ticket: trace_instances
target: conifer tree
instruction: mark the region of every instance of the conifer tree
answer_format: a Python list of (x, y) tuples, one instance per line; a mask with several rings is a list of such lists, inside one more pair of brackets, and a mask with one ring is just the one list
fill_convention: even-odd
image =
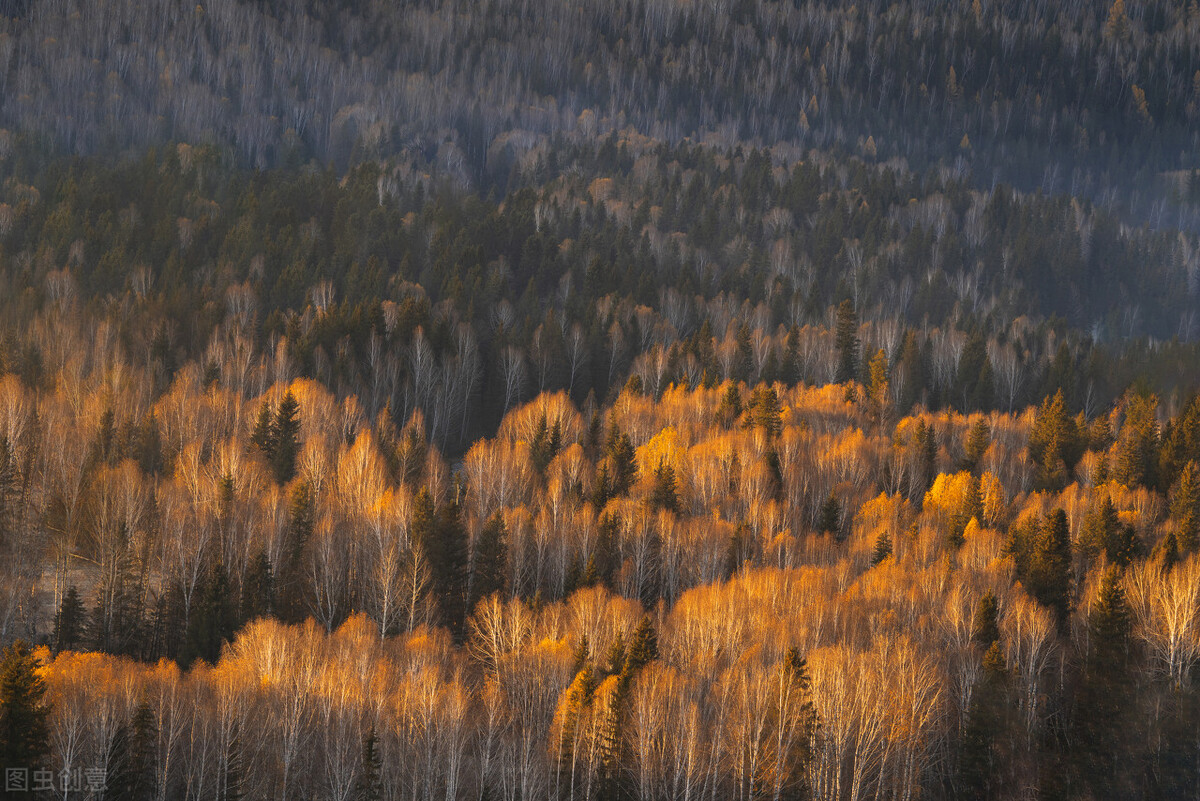
[(958, 771), (954, 785), (954, 797), (983, 799), (996, 797), (1000, 780), (997, 768), (998, 756), (996, 742), (1003, 729), (1003, 708), (1007, 675), (999, 640), (988, 647), (983, 659), (983, 673), (973, 692), (961, 741)]
[(277, 483), (286, 484), (295, 476), (295, 463), (300, 447), (299, 438), (300, 428), (299, 405), (294, 395), (289, 390), (281, 402), (271, 426), (271, 437), (272, 448), (270, 461)]
[(838, 366), (835, 381), (841, 383), (858, 379), (859, 357), (858, 316), (851, 299), (846, 299), (838, 306), (836, 318), (835, 345), (838, 355)]
[(986, 651), (1000, 640), (1000, 632), (998, 622), (998, 604), (995, 594), (990, 590), (980, 599), (973, 617), (972, 626), (972, 640), (979, 645)]
[(839, 534), (841, 529), (841, 506), (836, 494), (831, 492), (827, 499), (822, 506), (818, 526), (818, 531), (824, 533)]
[(1158, 401), (1156, 397), (1136, 394), (1129, 398), (1124, 420), (1118, 439), (1114, 478), (1127, 487), (1145, 486), (1153, 488), (1157, 485), (1158, 440), (1159, 436), (1157, 417)]
[(1071, 589), (1070, 572), (1071, 560), (1069, 526), (1065, 512), (1060, 508), (1050, 513), (1042, 524), (1030, 556), (1029, 567), (1029, 588), (1036, 599), (1054, 612), (1060, 628), (1065, 627), (1071, 604)]
[(649, 500), (650, 507), (655, 510), (664, 510), (678, 513), (678, 501), (676, 485), (675, 471), (669, 463), (662, 461), (654, 471), (654, 485)]
[(62, 651), (73, 650), (81, 642), (83, 631), (85, 609), (76, 587), (72, 584), (64, 594), (58, 613), (55, 618), (52, 639), (55, 653)]
[(380, 801), (383, 795), (382, 759), (378, 747), (378, 738), (373, 725), (364, 739), (360, 771), (356, 780), (353, 796), (354, 801)]
[(991, 442), (991, 430), (986, 420), (980, 418), (971, 428), (965, 444), (963, 468), (974, 473), (978, 471), (984, 455)]
[(892, 556), (893, 550), (893, 546), (891, 538), (886, 529), (880, 532), (873, 549), (871, 562), (873, 566), (877, 565)]
[(1176, 524), (1178, 535), (1178, 544), (1184, 551), (1191, 552), (1200, 542), (1200, 472), (1195, 461), (1189, 460), (1182, 469), (1171, 499), (1170, 513)]
[(147, 801), (152, 797), (155, 784), (155, 767), (158, 730), (153, 711), (147, 702), (141, 701), (130, 719), (120, 725), (109, 749), (108, 768), (105, 783), (105, 796), (133, 801)]
[(262, 617), (272, 615), (275, 607), (275, 584), (274, 573), (270, 560), (265, 551), (260, 550), (253, 559), (249, 567), (241, 590), (240, 619), (243, 623)]
[(501, 514), (497, 511), (484, 525), (477, 538), (473, 560), (473, 573), (471, 583), (471, 607), (495, 593), (503, 593), (506, 587), (507, 573), (507, 531)]
[(47, 766), (50, 753), (49, 728), (50, 705), (46, 698), (47, 690), (44, 680), (38, 675), (37, 660), (24, 642), (18, 639), (5, 649), (0, 660), (0, 772), (10, 768), (27, 770), (31, 776), (34, 770)]

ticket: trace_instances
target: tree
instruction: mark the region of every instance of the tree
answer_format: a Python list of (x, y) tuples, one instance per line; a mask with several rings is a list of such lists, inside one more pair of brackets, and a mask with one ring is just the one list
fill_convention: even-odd
[(1200, 472), (1195, 461), (1189, 460), (1183, 468), (1171, 498), (1170, 513), (1176, 523), (1178, 534), (1178, 544), (1185, 551), (1193, 551), (1200, 542)]
[(835, 381), (840, 384), (858, 378), (859, 356), (858, 317), (853, 302), (847, 298), (838, 306), (836, 317), (835, 346), (838, 356), (837, 369)]
[(274, 573), (270, 560), (265, 551), (260, 550), (253, 559), (247, 571), (241, 590), (241, 598), (239, 618), (243, 623), (273, 614), (275, 606), (275, 584)]
[(379, 752), (377, 735), (373, 725), (364, 739), (359, 775), (356, 780), (353, 796), (353, 801), (379, 801), (383, 796), (382, 758)]
[(960, 746), (958, 772), (955, 783), (955, 796), (963, 798), (997, 798), (997, 786), (1000, 782), (997, 747), (997, 741), (1003, 732), (1003, 708), (1007, 678), (1003, 653), (998, 640), (991, 643), (984, 655), (982, 676), (974, 689)]
[(873, 548), (871, 562), (873, 566), (881, 563), (892, 556), (893, 552), (893, 544), (887, 529), (883, 529), (880, 533)]
[(769, 440), (778, 437), (782, 430), (781, 407), (777, 393), (773, 387), (761, 385), (752, 392), (750, 403), (750, 424), (764, 431)]
[(507, 581), (507, 531), (500, 512), (495, 512), (484, 525), (477, 538), (472, 562), (473, 570), (471, 585), (471, 609), (483, 599), (493, 594), (505, 592)]
[(73, 584), (64, 594), (59, 610), (54, 622), (54, 630), (52, 638), (55, 652), (73, 650), (80, 642), (82, 638), (85, 612), (83, 603), (76, 588)]
[(972, 472), (977, 472), (983, 457), (991, 441), (991, 432), (990, 427), (985, 419), (979, 419), (970, 429), (964, 448), (963, 468)]
[(50, 753), (50, 738), (49, 721), (51, 706), (46, 698), (47, 688), (38, 671), (37, 659), (23, 641), (18, 640), (5, 649), (0, 660), (0, 770), (25, 769), (32, 775), (33, 770), (47, 767)]
[(886, 418), (890, 405), (891, 398), (888, 361), (887, 356), (883, 349), (879, 349), (869, 364), (869, 381), (867, 393), (872, 415), (880, 425)]
[(818, 525), (818, 532), (839, 535), (841, 528), (841, 504), (835, 493), (831, 493), (821, 507)]
[(1055, 613), (1060, 629), (1065, 627), (1071, 604), (1071, 562), (1069, 526), (1065, 512), (1061, 509), (1056, 509), (1047, 516), (1041, 525), (1030, 555), (1028, 574), (1028, 587), (1035, 598)]
[(990, 590), (980, 599), (973, 617), (972, 626), (972, 640), (979, 645), (986, 651), (1000, 640), (1000, 632), (998, 620), (998, 604), (995, 594)]
[(654, 485), (648, 500), (651, 509), (678, 512), (678, 501), (674, 468), (667, 461), (661, 461), (654, 472)]
[(1031, 459), (1040, 467), (1039, 480), (1042, 486), (1053, 489), (1064, 487), (1071, 472), (1082, 454), (1082, 439), (1075, 422), (1067, 413), (1063, 394), (1060, 389), (1053, 397), (1044, 399), (1036, 414), (1029, 438), (1028, 449)]
[(270, 461), (277, 483), (287, 484), (295, 475), (295, 461), (300, 448), (299, 437), (300, 429), (299, 404), (290, 389), (285, 395), (278, 408), (271, 427), (270, 440), (273, 448)]
[(1152, 395), (1133, 394), (1128, 400), (1124, 421), (1118, 439), (1114, 479), (1130, 488), (1142, 485), (1153, 488), (1157, 485), (1157, 461), (1159, 433), (1157, 419), (1158, 399)]
[(148, 702), (143, 700), (136, 708), (131, 719), (121, 723), (109, 748), (108, 768), (105, 784), (105, 797), (138, 801), (147, 801), (152, 798), (156, 782), (155, 777), (157, 754), (158, 729), (153, 710)]

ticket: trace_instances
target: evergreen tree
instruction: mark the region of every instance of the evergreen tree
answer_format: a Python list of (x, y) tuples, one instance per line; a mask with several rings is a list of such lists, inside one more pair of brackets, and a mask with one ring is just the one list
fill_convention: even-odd
[(507, 571), (507, 531), (501, 514), (497, 511), (487, 521), (477, 537), (473, 562), (473, 573), (471, 584), (472, 607), (481, 600), (497, 593), (503, 593), (506, 587)]
[(152, 798), (155, 785), (156, 752), (158, 731), (153, 712), (149, 704), (144, 701), (139, 704), (130, 720), (120, 724), (109, 748), (108, 769), (105, 779), (105, 797), (134, 801), (148, 801)]
[(1178, 545), (1185, 551), (1193, 551), (1200, 542), (1200, 472), (1195, 461), (1189, 460), (1183, 468), (1173, 493), (1170, 506), (1170, 513), (1176, 524), (1178, 535)]
[(622, 669), (622, 678), (626, 683), (643, 668), (659, 656), (657, 631), (648, 615), (644, 615), (632, 634)]
[(985, 651), (991, 647), (1000, 640), (1000, 632), (998, 622), (998, 602), (993, 592), (990, 590), (980, 599), (973, 617), (972, 626), (972, 640), (981, 646)]
[(995, 641), (988, 647), (983, 659), (983, 674), (973, 693), (961, 742), (958, 771), (954, 786), (953, 796), (966, 799), (984, 799), (998, 797), (998, 787), (1001, 782), (998, 764), (997, 741), (1003, 730), (1003, 708), (1007, 678), (1004, 660), (999, 641)]
[(871, 361), (868, 368), (869, 378), (867, 394), (872, 416), (879, 425), (885, 420), (890, 406), (890, 391), (888, 359), (883, 349), (879, 349)]
[(189, 664), (197, 658), (215, 664), (224, 643), (231, 640), (237, 628), (237, 605), (230, 586), (227, 573), (222, 563), (218, 561), (210, 566), (198, 591), (199, 596), (191, 611), (187, 623), (187, 630), (182, 657), (184, 663)]
[(356, 781), (353, 796), (354, 801), (379, 801), (383, 796), (382, 759), (379, 752), (377, 735), (373, 725), (364, 740), (360, 771)]
[(669, 463), (662, 461), (654, 471), (654, 485), (649, 500), (650, 509), (678, 512), (678, 500), (677, 496), (675, 472), (673, 468)]
[(614, 421), (610, 427), (606, 448), (606, 453), (612, 465), (611, 473), (611, 492), (614, 497), (620, 497), (626, 495), (632, 487), (637, 475), (635, 452), (628, 434), (622, 432)]
[(275, 607), (275, 584), (274, 573), (270, 560), (265, 551), (260, 550), (253, 559), (247, 571), (241, 592), (241, 601), (239, 618), (244, 623), (258, 618), (272, 615)]
[(838, 355), (838, 365), (835, 381), (841, 383), (857, 379), (858, 375), (860, 346), (858, 334), (858, 315), (851, 300), (846, 299), (838, 306), (836, 318), (835, 345)]
[(286, 622), (301, 622), (305, 614), (303, 595), (303, 553), (314, 531), (315, 502), (311, 488), (306, 480), (293, 486), (290, 494), (285, 547), (280, 566), (274, 580), (276, 596), (276, 614)]
[(781, 404), (774, 388), (761, 384), (751, 395), (749, 424), (759, 428), (765, 432), (768, 438), (774, 439), (782, 432)]
[(270, 461), (277, 483), (286, 484), (295, 476), (295, 463), (300, 447), (299, 438), (300, 428), (299, 405), (294, 395), (289, 390), (281, 402), (271, 426), (271, 440), (273, 448)]
[(85, 609), (76, 587), (72, 584), (64, 595), (54, 622), (54, 629), (52, 639), (55, 653), (73, 649), (80, 644), (83, 632)]
[(1061, 389), (1051, 398), (1046, 398), (1040, 406), (1031, 429), (1028, 446), (1030, 457), (1040, 468), (1039, 481), (1042, 486), (1052, 489), (1064, 487), (1071, 473), (1082, 454), (1082, 441), (1076, 422), (1067, 414), (1065, 402)]
[(821, 509), (818, 527), (819, 533), (830, 533), (839, 536), (841, 528), (841, 506), (836, 494), (831, 492)]
[(275, 449), (271, 410), (268, 402), (264, 400), (260, 405), (256, 417), (256, 421), (251, 439), (251, 444), (258, 448), (268, 463), (272, 463)]
[(1155, 396), (1135, 395), (1129, 398), (1122, 427), (1118, 439), (1114, 478), (1124, 486), (1133, 487), (1144, 485), (1152, 488), (1157, 486), (1158, 427), (1157, 414), (1158, 401)]
[(880, 532), (873, 549), (871, 562), (873, 566), (879, 564), (893, 555), (893, 546), (891, 538), (886, 529)]
[(727, 382), (726, 388), (716, 412), (716, 418), (719, 424), (726, 428), (731, 428), (742, 413), (743, 409), (740, 391), (736, 382)]
[(983, 457), (991, 441), (991, 430), (986, 420), (981, 419), (971, 426), (964, 448), (963, 468), (972, 472), (978, 472)]
[(1065, 627), (1071, 604), (1071, 585), (1070, 574), (1071, 560), (1069, 526), (1065, 512), (1061, 509), (1056, 509), (1047, 516), (1039, 532), (1030, 556), (1029, 567), (1029, 589), (1036, 599), (1055, 613), (1060, 629)]
[(49, 727), (50, 705), (46, 698), (47, 690), (44, 680), (39, 676), (37, 660), (24, 642), (18, 639), (5, 649), (0, 660), (0, 774), (8, 768), (27, 769), (30, 776), (35, 769), (47, 767), (50, 754)]
[[(788, 648), (782, 663), (783, 679), (796, 697), (789, 709), (793, 731), (790, 746), (785, 753), (780, 755), (778, 769), (784, 774), (779, 777), (779, 798), (788, 801), (806, 801), (812, 794), (809, 780), (815, 755), (812, 746), (820, 726), (818, 714), (813, 701), (811, 682), (806, 661), (797, 648)], [(783, 714), (783, 709), (778, 709), (775, 714)]]

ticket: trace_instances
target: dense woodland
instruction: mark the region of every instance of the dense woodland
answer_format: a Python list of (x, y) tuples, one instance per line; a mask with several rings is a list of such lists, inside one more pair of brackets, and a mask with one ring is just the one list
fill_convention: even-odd
[(49, 771), (55, 789), (0, 797), (74, 800), (623, 801), (1200, 798), (1200, 9), (1195, 2), (759, 2), (755, 0), (522, 2), (0, 0), (0, 766)]

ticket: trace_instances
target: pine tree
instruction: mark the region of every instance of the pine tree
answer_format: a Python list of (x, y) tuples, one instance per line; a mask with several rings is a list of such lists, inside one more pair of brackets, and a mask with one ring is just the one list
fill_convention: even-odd
[(1170, 514), (1176, 523), (1178, 534), (1178, 544), (1185, 551), (1192, 552), (1200, 542), (1200, 472), (1195, 461), (1189, 460), (1183, 468), (1171, 499)]
[(954, 785), (954, 796), (966, 799), (983, 799), (997, 797), (1000, 780), (997, 763), (996, 742), (1003, 730), (1003, 708), (1007, 676), (1000, 644), (997, 640), (989, 646), (983, 658), (983, 674), (973, 693), (962, 738), (958, 771)]
[(1144, 486), (1154, 488), (1157, 484), (1157, 462), (1159, 434), (1157, 420), (1158, 399), (1154, 396), (1134, 395), (1128, 399), (1124, 422), (1118, 438), (1114, 479), (1128, 487)]
[(275, 577), (276, 605), (276, 614), (286, 622), (300, 622), (305, 616), (303, 596), (303, 555), (314, 529), (315, 505), (312, 490), (307, 481), (301, 481), (294, 485), (290, 493), (285, 548)]
[(659, 653), (657, 631), (648, 615), (644, 615), (631, 636), (621, 673), (622, 679), (626, 684), (649, 663), (658, 658)]
[(998, 602), (993, 592), (990, 590), (980, 599), (973, 617), (972, 626), (972, 640), (983, 648), (985, 652), (1000, 640), (1000, 632), (998, 622)]
[(287, 484), (295, 475), (295, 464), (300, 446), (299, 440), (300, 428), (299, 405), (294, 395), (289, 390), (280, 404), (271, 427), (271, 439), (273, 447), (270, 461), (277, 483)]
[(610, 473), (612, 482), (611, 489), (613, 497), (621, 497), (628, 493), (637, 477), (637, 471), (635, 453), (633, 446), (628, 434), (622, 433), (614, 421), (610, 427), (606, 448), (607, 455), (612, 465)]
[(872, 552), (871, 565), (876, 566), (892, 556), (893, 550), (893, 546), (891, 538), (886, 528), (878, 536)]
[(669, 463), (662, 461), (654, 471), (654, 485), (649, 500), (650, 508), (654, 510), (664, 510), (678, 513), (678, 500), (676, 486), (675, 471)]
[(139, 704), (130, 720), (120, 725), (109, 749), (108, 770), (105, 783), (105, 796), (131, 801), (148, 801), (153, 795), (158, 731), (153, 712), (149, 704), (144, 701)]
[(821, 509), (818, 527), (819, 533), (829, 533), (839, 535), (841, 528), (841, 506), (836, 494), (831, 492)]
[[(811, 681), (805, 659), (795, 647), (788, 649), (782, 662), (783, 680), (796, 695), (795, 703), (790, 704), (791, 723), (793, 730), (790, 746), (786, 752), (780, 755), (778, 769), (783, 773), (778, 782), (779, 798), (788, 801), (802, 801), (811, 797), (809, 778), (815, 756), (812, 747), (820, 726), (818, 714), (813, 701)], [(774, 714), (783, 714), (783, 709), (777, 709)]]
[(47, 767), (50, 754), (49, 727), (50, 705), (46, 698), (47, 690), (44, 680), (39, 676), (37, 660), (24, 642), (18, 639), (4, 651), (0, 663), (0, 773), (9, 768), (27, 769), (31, 776), (33, 770)]
[(782, 430), (781, 406), (777, 393), (773, 387), (761, 385), (751, 394), (749, 424), (763, 430), (770, 439), (778, 437)]
[(852, 301), (847, 298), (838, 306), (836, 320), (835, 344), (838, 355), (838, 366), (835, 381), (841, 383), (858, 379), (859, 357), (858, 317)]
[(275, 449), (271, 410), (268, 402), (264, 400), (260, 405), (257, 414), (253, 433), (251, 437), (251, 444), (258, 448), (268, 462), (272, 462)]
[(890, 407), (890, 376), (887, 356), (883, 349), (879, 349), (870, 362), (868, 370), (869, 380), (867, 395), (873, 417), (878, 424), (882, 424)]
[(354, 801), (379, 801), (383, 796), (382, 771), (382, 760), (378, 747), (378, 738), (373, 725), (364, 740), (360, 772), (355, 784), (353, 795)]
[(972, 472), (978, 472), (982, 460), (991, 442), (991, 432), (990, 427), (985, 419), (979, 419), (971, 428), (964, 447), (964, 453), (963, 468)]
[(258, 618), (272, 615), (275, 607), (275, 584), (274, 573), (270, 560), (265, 551), (260, 550), (253, 559), (247, 571), (241, 592), (241, 601), (239, 618), (244, 623)]
[(471, 607), (495, 593), (503, 593), (506, 587), (507, 575), (507, 531), (501, 514), (496, 511), (484, 526), (477, 537), (473, 561), (473, 574), (471, 582)]
[(725, 428), (731, 428), (742, 413), (743, 409), (740, 391), (736, 382), (728, 382), (726, 388), (716, 412), (716, 418), (719, 424)]
[(54, 645), (54, 652), (58, 652), (75, 649), (82, 639), (85, 609), (76, 587), (72, 584), (64, 594), (58, 613), (55, 618), (52, 640)]
[(1056, 509), (1047, 516), (1039, 532), (1030, 556), (1029, 571), (1029, 588), (1036, 599), (1055, 613), (1060, 629), (1065, 627), (1071, 604), (1071, 589), (1070, 572), (1071, 562), (1069, 526), (1065, 512), (1061, 509)]

